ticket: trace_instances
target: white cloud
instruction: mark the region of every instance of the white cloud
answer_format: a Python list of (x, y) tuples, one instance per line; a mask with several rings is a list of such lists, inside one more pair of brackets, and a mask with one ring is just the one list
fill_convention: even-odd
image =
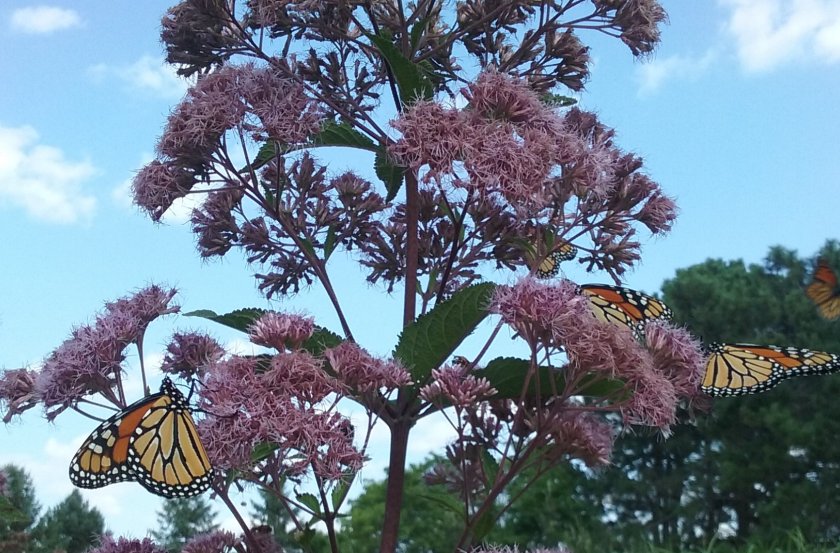
[(683, 80), (695, 80), (705, 73), (717, 56), (713, 50), (709, 50), (701, 57), (674, 55), (660, 59), (652, 59), (637, 66), (636, 77), (639, 82), (639, 95), (647, 95), (655, 92), (661, 88), (666, 81), (678, 79)]
[(752, 72), (769, 71), (790, 62), (801, 60), (814, 60), (820, 63), (829, 64), (840, 61), (840, 0), (719, 0), (720, 4), (729, 11), (725, 29), (735, 39), (738, 58), (745, 69)]
[(37, 131), (28, 126), (15, 128), (0, 126), (0, 205), (10, 205), (23, 208), (31, 217), (53, 223), (73, 223), (91, 218), (97, 202), (94, 197), (84, 192), (81, 185), (96, 173), (96, 168), (88, 161), (71, 161), (65, 158), (64, 152), (56, 147), (39, 144)]
[(10, 24), (13, 29), (26, 33), (39, 34), (46, 34), (61, 30), (80, 26), (82, 22), (81, 18), (75, 10), (43, 5), (16, 9), (11, 16)]
[(169, 99), (178, 99), (184, 94), (190, 84), (189, 80), (178, 76), (173, 66), (166, 64), (160, 59), (146, 55), (132, 63), (123, 65), (98, 64), (88, 68), (88, 73), (96, 80), (117, 79), (126, 85), (133, 91), (144, 93), (150, 93), (160, 98)]

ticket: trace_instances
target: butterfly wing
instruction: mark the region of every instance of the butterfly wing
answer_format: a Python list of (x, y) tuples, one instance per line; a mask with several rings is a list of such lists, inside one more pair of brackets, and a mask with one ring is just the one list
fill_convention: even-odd
[(790, 347), (765, 346), (749, 344), (714, 344), (709, 347), (710, 356), (707, 361), (705, 373), (701, 388), (705, 393), (715, 396), (741, 395), (762, 392), (770, 389), (783, 380), (798, 375), (823, 374), (840, 370), (840, 357), (830, 353)]
[(821, 316), (826, 319), (833, 320), (840, 318), (840, 292), (838, 292), (838, 279), (836, 274), (825, 259), (820, 258), (811, 283), (806, 288), (806, 294), (816, 305)]
[(576, 247), (567, 242), (563, 242), (557, 250), (549, 254), (540, 264), (537, 269), (536, 273), (539, 278), (551, 278), (558, 274), (560, 267), (560, 263), (574, 259), (578, 251)]
[(152, 493), (165, 497), (190, 497), (201, 493), (210, 487), (212, 472), (210, 461), (200, 440), (186, 399), (167, 378), (161, 388), (162, 393), (153, 403), (139, 422), (132, 437), (128, 454), (128, 464), (138, 482)]
[(597, 318), (605, 322), (622, 325), (628, 328), (638, 337), (642, 336), (645, 323), (652, 320), (670, 320), (672, 316), (671, 310), (661, 301), (653, 297), (629, 288), (598, 284), (580, 285), (581, 292), (588, 298)]
[(137, 479), (128, 461), (130, 440), (139, 422), (162, 394), (153, 394), (136, 402), (108, 419), (98, 426), (83, 443), (71, 461), (69, 474), (71, 482), (77, 487), (86, 488), (97, 488), (118, 482)]
[(136, 481), (152, 493), (166, 497), (186, 497), (200, 494), (210, 486), (212, 469), (206, 453), (200, 441), (186, 400), (169, 379), (164, 379), (160, 392), (141, 399), (102, 423), (83, 443), (70, 465), (70, 478), (74, 485), (84, 488), (96, 488), (122, 481)]

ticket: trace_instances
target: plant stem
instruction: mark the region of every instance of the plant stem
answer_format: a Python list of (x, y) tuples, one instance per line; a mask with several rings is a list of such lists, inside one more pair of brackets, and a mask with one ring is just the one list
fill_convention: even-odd
[(395, 553), (398, 544), (400, 520), (404, 487), (406, 455), (410, 429), (413, 422), (410, 417), (400, 417), (390, 425), (391, 435), (389, 463), (384, 516), (380, 549), (380, 553)]

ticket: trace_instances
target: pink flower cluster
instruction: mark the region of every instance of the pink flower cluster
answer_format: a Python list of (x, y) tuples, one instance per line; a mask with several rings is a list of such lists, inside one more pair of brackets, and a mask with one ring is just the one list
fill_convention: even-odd
[(284, 144), (298, 144), (319, 130), (323, 116), (316, 103), (307, 97), (302, 86), (281, 75), (280, 70), (272, 66), (256, 67), (253, 63), (238, 66), (228, 65), (205, 75), (189, 90), (185, 99), (175, 108), (157, 145), (158, 159), (150, 163), (137, 174), (132, 185), (135, 203), (147, 211), (154, 220), (159, 220), (175, 199), (185, 196), (199, 179), (206, 179), (216, 155), (224, 148), (224, 138), (227, 132), (236, 129), (258, 141), (272, 139)]
[(7, 411), (3, 418), (4, 423), (10, 422), (13, 416), (19, 415), (28, 409), (34, 407), (37, 403), (38, 399), (35, 391), (35, 381), (37, 374), (26, 369), (22, 369), (6, 370), (0, 377), (0, 402), (6, 403), (7, 407)]
[(497, 288), (491, 309), (534, 346), (562, 348), (568, 356), (567, 381), (592, 373), (621, 380), (632, 393), (621, 409), (628, 423), (648, 425), (666, 429), (675, 421), (677, 401), (680, 397), (692, 398), (698, 394), (704, 359), (699, 345), (686, 331), (661, 324), (648, 326), (647, 348), (642, 347), (627, 328), (619, 325), (604, 323), (595, 318), (588, 300), (580, 295), (572, 282), (563, 280), (553, 284), (526, 277), (513, 286)]
[(104, 313), (100, 314), (93, 325), (83, 325), (73, 330), (71, 337), (58, 347), (45, 361), (36, 381), (35, 388), (39, 399), (47, 410), (47, 418), (51, 420), (69, 406), (74, 404), (86, 395), (100, 393), (115, 404), (122, 404), (114, 391), (121, 374), (125, 348), (132, 343), (141, 344), (146, 328), (150, 322), (160, 316), (177, 312), (179, 307), (169, 305), (177, 290), (151, 285), (130, 296), (106, 304)]
[(225, 353), (224, 348), (214, 339), (208, 335), (194, 332), (187, 333), (175, 333), (167, 346), (166, 352), (160, 370), (164, 373), (177, 375), (187, 380), (202, 375), (209, 366), (221, 360)]
[(200, 404), (210, 415), (198, 424), (203, 442), (214, 465), (221, 469), (251, 470), (256, 462), (252, 456), (258, 447), (272, 449), (265, 462), (279, 472), (277, 476), (302, 474), (311, 468), (319, 478), (338, 479), (346, 470), (356, 470), (361, 467), (362, 456), (352, 445), (352, 432), (348, 432), (349, 421), (331, 409), (321, 406), (328, 395), (342, 392), (342, 385), (326, 375), (319, 360), (304, 351), (278, 353), (271, 358), (235, 356), (214, 365), (206, 374)]
[(395, 360), (383, 360), (373, 357), (364, 349), (352, 342), (346, 341), (341, 344), (325, 351), (324, 356), (337, 379), (352, 390), (360, 392), (388, 392), (410, 384), (411, 378), (407, 370)]
[(470, 370), (469, 366), (458, 364), (451, 366), (447, 365), (437, 369), (432, 369), (432, 381), (421, 388), (420, 395), (422, 399), (438, 405), (450, 404), (456, 407), (463, 408), (474, 406), (479, 402), (487, 399), (497, 393), (487, 379), (469, 374)]
[(281, 351), (298, 349), (304, 341), (311, 337), (315, 327), (314, 318), (291, 314), (272, 312), (268, 312), (259, 318), (248, 330), (250, 339), (253, 343)]

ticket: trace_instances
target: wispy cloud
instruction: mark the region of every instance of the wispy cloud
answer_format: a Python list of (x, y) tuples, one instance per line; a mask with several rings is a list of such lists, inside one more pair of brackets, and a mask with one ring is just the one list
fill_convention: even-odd
[(96, 199), (84, 191), (81, 185), (96, 173), (96, 168), (88, 161), (73, 161), (66, 159), (64, 152), (56, 147), (38, 144), (39, 136), (33, 128), (26, 126), (17, 128), (0, 126), (0, 205), (10, 205), (22, 208), (33, 218), (52, 223), (68, 224), (90, 219), (96, 207)]
[(22, 32), (34, 34), (47, 34), (66, 29), (81, 26), (82, 20), (78, 13), (71, 9), (49, 6), (34, 6), (16, 9), (11, 15), (10, 24), (13, 29)]
[(725, 29), (735, 41), (739, 61), (748, 72), (765, 72), (798, 60), (811, 60), (825, 65), (840, 62), (840, 0), (718, 0), (728, 13)]
[(132, 63), (121, 65), (98, 64), (90, 67), (88, 71), (93, 78), (99, 81), (115, 79), (121, 82), (133, 91), (152, 94), (160, 98), (169, 99), (177, 99), (183, 96), (189, 84), (188, 80), (178, 76), (172, 66), (166, 64), (160, 59), (146, 55)]
[(639, 95), (642, 96), (651, 94), (659, 90), (668, 80), (685, 80), (694, 81), (701, 77), (708, 69), (717, 57), (716, 51), (710, 50), (700, 57), (675, 55), (664, 58), (655, 58), (638, 65), (636, 71), (636, 77), (639, 83)]

